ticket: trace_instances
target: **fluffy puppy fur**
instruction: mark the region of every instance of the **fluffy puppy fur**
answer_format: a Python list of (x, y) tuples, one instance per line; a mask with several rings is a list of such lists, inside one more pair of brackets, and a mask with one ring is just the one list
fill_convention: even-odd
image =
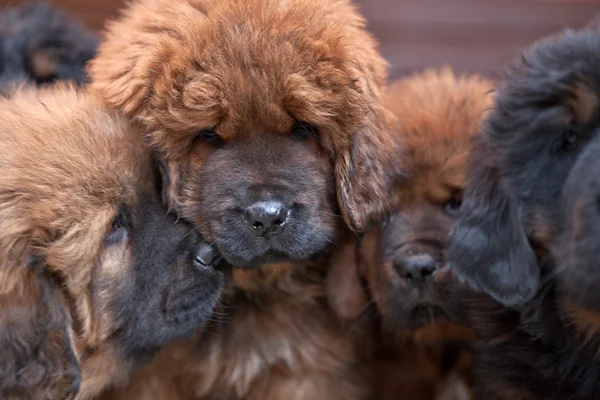
[[(345, 262), (335, 263), (331, 269), (329, 295), (333, 309), (345, 319), (358, 318), (370, 299), (375, 303), (382, 325), (382, 345), (379, 366), (387, 372), (374, 374), (379, 378), (376, 387), (381, 391), (375, 398), (407, 398), (409, 390), (413, 391), (409, 398), (432, 399), (445, 389), (443, 384), (456, 373), (462, 374), (459, 378), (471, 384), (469, 365), (474, 335), (469, 329), (446, 324), (464, 322), (460, 304), (455, 294), (455, 281), (438, 272), (445, 263), (447, 237), (461, 204), (472, 137), (478, 131), (483, 115), (492, 103), (492, 82), (476, 76), (456, 77), (450, 69), (428, 71), (396, 82), (390, 86), (385, 103), (397, 119), (389, 134), (399, 137), (402, 143), (402, 152), (396, 155), (402, 162), (402, 177), (390, 195), (394, 208), (389, 217), (362, 236), (354, 263), (347, 254)], [(424, 326), (429, 333), (438, 332), (433, 341), (417, 340)], [(361, 280), (367, 284), (367, 294), (362, 293)], [(412, 362), (422, 367), (406, 368)], [(464, 394), (457, 398), (469, 398), (467, 389)], [(410, 357), (422, 357), (416, 361)], [(407, 371), (412, 371), (406, 380)]]
[(41, 84), (57, 80), (68, 80), (79, 83), (84, 82), (86, 78), (84, 67), (95, 53), (99, 38), (85, 29), (80, 22), (69, 18), (59, 10), (46, 3), (33, 3), (5, 9), (0, 12), (0, 91), (16, 81), (26, 81)]
[(508, 71), (498, 91), (496, 104), (476, 142), (469, 183), (459, 217), (451, 233), (448, 259), (454, 271), (471, 286), (491, 296), (470, 293), (467, 297), (468, 315), (481, 340), (478, 359), (478, 397), (484, 399), (586, 399), (600, 399), (600, 366), (597, 361), (600, 344), (600, 320), (598, 312), (598, 266), (597, 242), (598, 197), (600, 105), (600, 75), (597, 66), (600, 61), (600, 27), (595, 23), (580, 31), (568, 30), (559, 35), (542, 40), (525, 53)]
[(140, 0), (132, 3), (118, 20), (109, 24), (97, 57), (90, 65), (93, 88), (110, 104), (138, 122), (162, 164), (168, 202), (185, 218), (192, 221), (233, 266), (262, 268), (234, 273), (234, 286), (223, 298), (231, 322), (207, 328), (214, 335), (205, 335), (198, 346), (199, 355), (186, 366), (192, 396), (235, 399), (355, 399), (364, 396), (352, 342), (327, 305), (324, 280), (331, 243), (340, 235), (345, 222), (357, 230), (365, 227), (372, 218), (385, 210), (390, 174), (396, 166), (388, 153), (376, 149), (394, 149), (393, 138), (379, 134), (388, 116), (380, 103), (380, 92), (385, 80), (386, 64), (376, 51), (375, 40), (364, 29), (365, 22), (348, 0)]
[(67, 397), (90, 398), (106, 386), (124, 381), (133, 369), (153, 355), (159, 347), (191, 333), (199, 327), (212, 312), (224, 282), (223, 273), (199, 262), (206, 257), (206, 245), (201, 245), (201, 237), (187, 224), (176, 223), (161, 204), (159, 180), (150, 152), (145, 151), (141, 138), (132, 133), (124, 119), (106, 110), (93, 98), (68, 86), (60, 86), (40, 90), (22, 88), (0, 101), (2, 123), (0, 127), (0, 349), (0, 397), (4, 399), (55, 399)]

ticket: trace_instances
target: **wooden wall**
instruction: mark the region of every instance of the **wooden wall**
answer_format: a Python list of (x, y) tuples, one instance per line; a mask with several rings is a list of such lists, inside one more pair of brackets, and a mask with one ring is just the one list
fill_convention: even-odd
[[(520, 49), (541, 37), (567, 26), (579, 27), (600, 13), (600, 0), (356, 0), (368, 20), (370, 28), (380, 40), (382, 52), (390, 62), (393, 77), (426, 67), (449, 65), (462, 72), (478, 72), (494, 76), (500, 67), (517, 55)], [(55, 4), (61, 6), (82, 19), (90, 28), (100, 30), (106, 18), (116, 15), (118, 8), (123, 4), (124, 0), (49, 0)], [(21, 0), (0, 0), (0, 5), (19, 4)]]

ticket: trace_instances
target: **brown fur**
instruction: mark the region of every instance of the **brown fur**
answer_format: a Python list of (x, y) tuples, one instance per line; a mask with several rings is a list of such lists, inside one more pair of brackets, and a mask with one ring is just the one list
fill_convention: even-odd
[(187, 208), (192, 200), (185, 189), (195, 168), (201, 167), (210, 150), (206, 145), (193, 146), (194, 135), (201, 129), (213, 127), (226, 143), (269, 133), (287, 136), (294, 119), (309, 122), (319, 128), (321, 145), (335, 163), (339, 203), (345, 219), (355, 228), (364, 228), (372, 216), (382, 211), (387, 187), (386, 154), (373, 155), (372, 149), (391, 147), (390, 139), (377, 133), (386, 117), (379, 100), (385, 77), (386, 64), (376, 51), (374, 40), (364, 29), (365, 22), (348, 0), (325, 1), (291, 0), (143, 0), (133, 2), (120, 19), (108, 24), (105, 40), (90, 68), (94, 88), (111, 104), (142, 123), (150, 141), (167, 160), (170, 177), (169, 201)]
[[(208, 328), (208, 333), (185, 349), (166, 352), (123, 397), (152, 397), (177, 387), (193, 393), (179, 393), (182, 397), (242, 399), (362, 399), (365, 393), (352, 340), (327, 306), (324, 279), (330, 245), (340, 235), (342, 221), (359, 231), (384, 210), (395, 164), (386, 152), (374, 153), (378, 149), (395, 149), (393, 139), (380, 133), (390, 117), (380, 103), (387, 65), (376, 51), (375, 39), (364, 29), (365, 22), (348, 0), (140, 0), (132, 3), (117, 20), (108, 24), (104, 43), (89, 68), (96, 92), (139, 124), (162, 164), (167, 188), (166, 201), (185, 218), (194, 222), (230, 263), (240, 267), (261, 266), (259, 270), (235, 271), (233, 288), (224, 296), (224, 312), (231, 321)], [(287, 225), (288, 238), (277, 249), (277, 260), (252, 253), (258, 238), (242, 236), (248, 226), (229, 224), (265, 186), (273, 197), (289, 195), (311, 215), (292, 229)], [(315, 127), (315, 137), (300, 139), (293, 136), (299, 125)], [(144, 387), (147, 380), (163, 385), (164, 391)], [(301, 252), (296, 249), (317, 239), (321, 243)], [(190, 384), (172, 384), (183, 379)]]
[[(355, 260), (356, 267), (348, 267), (351, 263), (334, 265), (329, 276), (346, 274), (341, 288), (338, 279), (332, 280), (331, 300), (336, 311), (342, 309), (342, 317), (358, 316), (356, 300), (364, 297), (359, 285), (362, 280), (381, 317), (382, 327), (381, 347), (375, 363), (376, 388), (375, 399), (397, 398), (424, 399), (447, 398), (470, 398), (468, 386), (472, 385), (472, 347), (474, 335), (468, 328), (453, 324), (465, 322), (452, 282), (441, 273), (428, 276), (421, 282), (415, 282), (400, 272), (400, 265), (415, 256), (428, 255), (440, 269), (444, 264), (446, 238), (454, 220), (464, 186), (471, 137), (478, 130), (482, 117), (492, 101), (491, 82), (476, 76), (457, 77), (448, 69), (429, 71), (392, 83), (385, 102), (398, 121), (390, 133), (400, 139), (403, 151), (396, 156), (403, 161), (404, 175), (391, 195), (394, 210), (388, 219), (362, 236)], [(444, 392), (462, 388), (452, 395)]]
[(258, 400), (299, 399), (365, 399), (368, 393), (367, 380), (361, 365), (363, 354), (356, 346), (354, 339), (327, 308), (324, 286), (324, 269), (317, 264), (306, 263), (303, 267), (282, 263), (248, 271), (234, 271), (235, 286), (224, 295), (226, 321), (205, 328), (195, 340), (176, 345), (161, 352), (150, 367), (143, 370), (132, 385), (120, 392), (111, 391), (102, 398), (109, 399), (194, 399), (254, 399)]
[[(67, 85), (40, 90), (22, 88), (0, 100), (2, 119), (0, 126), (0, 345), (0, 397), (4, 399), (54, 399), (77, 395), (81, 399), (90, 398), (107, 386), (125, 381), (135, 366), (144, 359), (141, 352), (161, 343), (133, 348), (129, 346), (133, 328), (127, 324), (131, 305), (140, 313), (144, 313), (135, 286), (149, 283), (138, 277), (139, 268), (149, 267), (148, 273), (155, 274), (150, 265), (140, 265), (140, 240), (156, 245), (169, 254), (175, 249), (182, 254), (164, 256), (171, 263), (157, 266), (162, 270), (161, 279), (192, 268), (186, 258), (196, 249), (199, 239), (190, 228), (174, 225), (174, 218), (164, 218), (166, 211), (161, 207), (153, 163), (140, 138), (131, 131), (124, 119), (103, 108), (97, 100)], [(144, 228), (139, 226), (147, 213), (157, 220), (156, 229), (170, 225), (159, 233), (171, 234), (178, 240), (190, 237), (176, 246), (138, 237)], [(202, 273), (202, 278), (215, 284), (209, 291), (213, 307), (222, 280), (212, 273)], [(144, 296), (143, 304), (151, 303), (163, 288), (154, 285), (155, 294)], [(126, 209), (131, 221), (120, 223), (121, 211)], [(161, 311), (151, 310), (153, 319), (162, 321)], [(159, 329), (162, 325), (149, 323), (149, 327)], [(156, 203), (157, 214), (149, 205)]]

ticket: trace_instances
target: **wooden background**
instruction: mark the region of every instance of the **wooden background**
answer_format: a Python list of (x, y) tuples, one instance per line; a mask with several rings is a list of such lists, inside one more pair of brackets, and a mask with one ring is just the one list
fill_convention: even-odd
[[(518, 55), (519, 50), (539, 38), (568, 26), (579, 27), (600, 13), (600, 0), (356, 0), (369, 22), (370, 28), (380, 40), (382, 52), (391, 64), (391, 76), (398, 76), (426, 67), (449, 65), (461, 72), (477, 72), (494, 76), (500, 67)], [(92, 29), (100, 30), (106, 18), (116, 15), (124, 0), (50, 0), (55, 4), (64, 8), (72, 14), (80, 18)], [(0, 6), (19, 4), (21, 0), (0, 0)]]

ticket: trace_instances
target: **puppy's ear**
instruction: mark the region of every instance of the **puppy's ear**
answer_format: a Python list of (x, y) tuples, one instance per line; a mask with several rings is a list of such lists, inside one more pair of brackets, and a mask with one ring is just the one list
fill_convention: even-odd
[(536, 255), (529, 244), (521, 220), (520, 208), (503, 187), (495, 170), (475, 162), (458, 219), (449, 235), (448, 263), (460, 277), (477, 290), (483, 291), (504, 305), (510, 307), (517, 307), (529, 301), (537, 292), (540, 282), (540, 271)]
[(339, 318), (344, 321), (351, 321), (357, 318), (367, 305), (368, 299), (362, 284), (359, 274), (357, 262), (357, 238), (350, 238), (336, 247), (331, 257), (327, 279), (326, 289), (330, 307)]
[(75, 353), (70, 332), (70, 316), (65, 305), (65, 300), (56, 282), (46, 272), (41, 269), (37, 260), (33, 259), (23, 265), (3, 269), (0, 287), (0, 398), (56, 399), (75, 396), (79, 390), (80, 378), (79, 362)]
[(356, 231), (364, 231), (371, 222), (384, 215), (389, 208), (391, 195), (394, 184), (401, 174), (400, 169), (401, 156), (393, 157), (400, 153), (396, 135), (384, 133), (389, 132), (385, 127), (365, 127), (354, 135), (347, 149), (341, 151), (338, 155), (336, 166), (336, 174), (338, 189), (338, 200), (344, 219), (350, 228)]

